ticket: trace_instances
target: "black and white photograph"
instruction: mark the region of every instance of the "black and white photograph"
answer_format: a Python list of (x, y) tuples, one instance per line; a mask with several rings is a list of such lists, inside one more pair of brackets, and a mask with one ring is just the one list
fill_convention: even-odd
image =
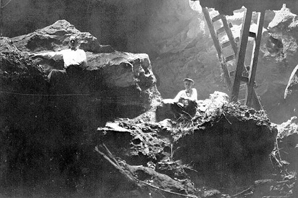
[(0, 0), (0, 198), (298, 198), (297, 174), (298, 164), (298, 0)]

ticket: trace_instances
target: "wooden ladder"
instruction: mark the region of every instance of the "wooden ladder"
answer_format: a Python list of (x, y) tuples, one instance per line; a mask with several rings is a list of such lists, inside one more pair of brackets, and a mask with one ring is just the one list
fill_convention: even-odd
[[(251, 70), (244, 66), (244, 61), (248, 38), (246, 41), (246, 45), (244, 47), (243, 36), (244, 28), (248, 28), (244, 24), (242, 28), (240, 49), (238, 52), (238, 46), (233, 35), (231, 30), (232, 24), (227, 22), (226, 16), (219, 14), (211, 19), (208, 9), (203, 6), (202, 10), (207, 24), (218, 55), (223, 72), (225, 80), (231, 93), (231, 100), (235, 102), (237, 101), (240, 93), (244, 99), (246, 104), (250, 106), (254, 106), (257, 110), (261, 109), (261, 105), (253, 87), (254, 87), (254, 80), (255, 72), (252, 76)], [(230, 72), (227, 66), (227, 63), (232, 60), (236, 60), (237, 66), (235, 70)], [(226, 56), (223, 53), (223, 49), (230, 46), (232, 48), (233, 54)], [(220, 44), (219, 38), (219, 34), (226, 33), (228, 40)], [(214, 23), (220, 20), (222, 23), (222, 27), (215, 31)], [(243, 53), (243, 49), (241, 48), (245, 48), (244, 54), (240, 60), (238, 54)], [(234, 72), (235, 77), (232, 84), (231, 76)], [(249, 20), (247, 18), (245, 13), (244, 18), (248, 20), (245, 21), (251, 20), (251, 15)], [(247, 35), (253, 36), (257, 34), (250, 33)], [(239, 64), (243, 64), (240, 69)], [(254, 102), (248, 102), (249, 100)], [(262, 28), (260, 28), (262, 32)], [(254, 50), (258, 52), (258, 50)], [(252, 59), (255, 60), (255, 58)]]
[(247, 82), (247, 86), (246, 105), (254, 108), (258, 110), (262, 109), (262, 106), (258, 98), (254, 89), (255, 83), (255, 79), (257, 68), (258, 58), (260, 47), (263, 27), (265, 14), (265, 10), (261, 11), (258, 15), (258, 21), (257, 23), (258, 29), (256, 33), (250, 31), (251, 21), (253, 12), (251, 8), (247, 8), (244, 15), (242, 28), (241, 32), (241, 36), (240, 47), (237, 58), (237, 62), (235, 78), (232, 90), (231, 96), (231, 100), (235, 102), (238, 100), (240, 83), (243, 78), (244, 63), (246, 52), (247, 45), (248, 41), (248, 37), (252, 37), (254, 40), (254, 45), (252, 53), (251, 64), (250, 64), (248, 76), (246, 80)]

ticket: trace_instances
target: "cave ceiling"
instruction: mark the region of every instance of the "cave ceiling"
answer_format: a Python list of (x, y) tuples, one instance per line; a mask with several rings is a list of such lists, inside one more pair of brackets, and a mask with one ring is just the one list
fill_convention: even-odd
[[(257, 12), (264, 10), (279, 10), (282, 8), (283, 4), (286, 4), (286, 7), (290, 9), (292, 13), (298, 14), (298, 1), (296, 0), (200, 0), (200, 3), (202, 7), (215, 8), (213, 9), (218, 10), (221, 14), (228, 15), (233, 15), (233, 11), (239, 9), (243, 6), (247, 8), (251, 7), (250, 8), (254, 11), (258, 11)], [(199, 1), (197, 0), (191, 0), (194, 1)]]

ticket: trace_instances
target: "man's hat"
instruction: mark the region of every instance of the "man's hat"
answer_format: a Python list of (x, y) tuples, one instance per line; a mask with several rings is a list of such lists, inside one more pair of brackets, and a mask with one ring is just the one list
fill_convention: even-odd
[(182, 81), (186, 81), (194, 83), (194, 81), (190, 78), (186, 78)]

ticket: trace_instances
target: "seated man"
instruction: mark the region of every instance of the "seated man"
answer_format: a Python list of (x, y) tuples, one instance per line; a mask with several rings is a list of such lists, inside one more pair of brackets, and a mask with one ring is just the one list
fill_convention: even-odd
[(194, 82), (193, 80), (189, 78), (185, 78), (184, 80), (184, 84), (185, 90), (181, 90), (173, 100), (173, 104), (171, 104), (171, 107), (176, 117), (183, 115), (185, 115), (190, 118), (194, 116), (196, 114), (197, 100), (197, 91), (194, 87), (193, 89)]
[(67, 49), (62, 50), (58, 52), (54, 52), (38, 53), (33, 55), (33, 58), (37, 58), (39, 57), (48, 59), (52, 59), (55, 56), (62, 56), (64, 63), (64, 69), (61, 70), (57, 69), (52, 69), (48, 76), (48, 79), (50, 83), (56, 84), (57, 79), (60, 79), (62, 75), (63, 76), (68, 75), (66, 76), (78, 79), (80, 77), (81, 71), (85, 68), (87, 64), (87, 60), (85, 51), (81, 49), (79, 49), (79, 44), (78, 40), (75, 36), (71, 36), (69, 40), (69, 48)]

